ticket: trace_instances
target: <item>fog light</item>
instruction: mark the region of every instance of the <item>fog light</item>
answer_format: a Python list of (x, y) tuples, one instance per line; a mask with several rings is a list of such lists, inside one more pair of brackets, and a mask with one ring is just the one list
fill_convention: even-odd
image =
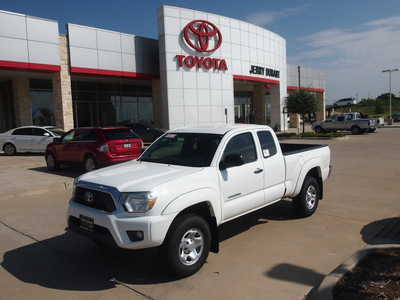
[(132, 242), (138, 241), (142, 241), (144, 239), (144, 235), (143, 231), (127, 231), (127, 234), (129, 238)]

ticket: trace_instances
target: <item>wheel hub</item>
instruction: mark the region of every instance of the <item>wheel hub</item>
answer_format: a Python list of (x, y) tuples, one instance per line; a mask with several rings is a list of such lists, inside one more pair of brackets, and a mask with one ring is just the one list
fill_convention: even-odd
[(190, 229), (182, 237), (179, 249), (180, 259), (183, 264), (189, 266), (194, 264), (198, 261), (201, 256), (203, 251), (204, 239), (202, 232), (197, 229)]
[(306, 197), (306, 204), (308, 209), (312, 209), (314, 206), (316, 202), (317, 197), (316, 192), (316, 190), (314, 186), (309, 186), (307, 190)]

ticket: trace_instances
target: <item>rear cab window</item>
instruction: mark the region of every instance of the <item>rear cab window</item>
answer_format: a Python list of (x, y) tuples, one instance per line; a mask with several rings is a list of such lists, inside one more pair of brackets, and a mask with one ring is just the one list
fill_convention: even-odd
[(263, 157), (266, 158), (273, 156), (277, 153), (277, 149), (276, 144), (270, 131), (258, 131), (257, 134), (262, 150)]

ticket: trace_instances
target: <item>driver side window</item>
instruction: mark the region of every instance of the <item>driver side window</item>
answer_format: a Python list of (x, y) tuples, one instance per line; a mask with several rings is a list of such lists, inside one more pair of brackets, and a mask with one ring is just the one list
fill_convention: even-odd
[(236, 154), (241, 155), (243, 159), (245, 164), (256, 161), (257, 157), (256, 150), (253, 138), (251, 133), (244, 133), (236, 136), (231, 139), (228, 143), (226, 147), (223, 155), (223, 159), (230, 154)]

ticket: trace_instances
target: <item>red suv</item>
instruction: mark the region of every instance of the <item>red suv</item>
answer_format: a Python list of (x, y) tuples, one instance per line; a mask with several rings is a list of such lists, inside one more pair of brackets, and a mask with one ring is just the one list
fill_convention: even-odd
[(143, 147), (143, 143), (140, 137), (127, 127), (106, 127), (102, 128), (86, 127), (73, 129), (58, 138), (54, 138), (54, 142), (47, 145), (45, 156), (48, 169), (52, 171), (58, 169), (61, 164), (83, 164), (85, 171), (91, 171), (102, 165), (131, 160), (139, 157)]

